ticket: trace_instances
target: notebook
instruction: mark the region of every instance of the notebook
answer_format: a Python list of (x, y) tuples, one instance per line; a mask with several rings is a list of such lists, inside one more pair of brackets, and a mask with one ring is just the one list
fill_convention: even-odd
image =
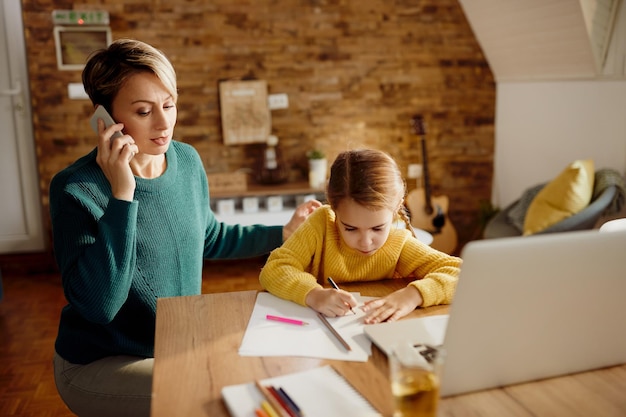
[[(347, 416), (364, 417), (381, 417), (380, 413), (340, 374), (330, 364), (309, 370), (261, 380), (261, 385), (272, 385), (277, 388), (283, 388), (298, 406), (306, 417), (343, 417)], [(243, 384), (226, 386), (222, 390), (222, 397), (232, 417), (255, 417), (255, 409), (259, 408), (264, 398), (253, 382)]]
[(441, 394), (445, 396), (492, 388), (626, 363), (626, 308), (623, 301), (626, 296), (626, 231), (601, 232), (590, 230), (575, 232), (475, 241), (466, 245), (461, 254), (463, 261), (459, 282), (450, 312), (444, 342), (447, 353), (442, 378)]

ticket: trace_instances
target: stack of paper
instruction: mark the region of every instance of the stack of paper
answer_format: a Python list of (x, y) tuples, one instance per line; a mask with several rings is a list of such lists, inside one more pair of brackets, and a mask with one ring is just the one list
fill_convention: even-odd
[[(267, 379), (260, 381), (262, 385), (268, 384), (279, 387), (284, 388), (302, 411), (303, 415), (307, 417), (343, 417), (347, 416), (370, 417), (380, 417), (381, 415), (352, 385), (331, 366), (324, 366), (309, 370)], [(222, 396), (232, 417), (247, 417), (255, 415), (255, 410), (264, 399), (262, 395), (256, 387), (254, 382), (244, 384), (227, 386), (222, 389)]]
[[(354, 314), (348, 312), (346, 316), (327, 319), (334, 328), (351, 347), (350, 351), (346, 350), (324, 325), (313, 309), (301, 306), (291, 301), (281, 299), (269, 293), (261, 292), (258, 296), (242, 342), (239, 351), (241, 356), (295, 356), (366, 362), (371, 352), (371, 342), (364, 333), (363, 318), (365, 314), (360, 308), (354, 308)], [(305, 321), (309, 324), (301, 326), (266, 319), (267, 314)], [(373, 297), (363, 297), (357, 293), (353, 293), (360, 306)]]

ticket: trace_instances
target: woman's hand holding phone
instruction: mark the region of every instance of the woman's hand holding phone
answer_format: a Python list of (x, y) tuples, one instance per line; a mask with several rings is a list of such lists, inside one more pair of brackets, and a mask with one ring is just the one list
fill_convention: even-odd
[(98, 134), (98, 149), (96, 161), (103, 171), (110, 183), (113, 196), (120, 200), (133, 201), (136, 182), (129, 163), (138, 152), (138, 148), (131, 136), (122, 134), (123, 124), (116, 123), (106, 111), (103, 106), (98, 106), (92, 118), (92, 126)]

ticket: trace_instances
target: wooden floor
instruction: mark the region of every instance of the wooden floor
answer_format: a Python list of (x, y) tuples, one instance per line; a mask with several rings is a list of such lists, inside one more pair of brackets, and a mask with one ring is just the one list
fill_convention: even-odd
[[(32, 274), (16, 272), (4, 272), (3, 277), (4, 296), (0, 303), (0, 407), (0, 417), (67, 417), (74, 416), (61, 401), (55, 387), (52, 366), (52, 358), (60, 311), (66, 303), (62, 291), (59, 274), (53, 273)], [(204, 293), (260, 289), (258, 274), (263, 264), (263, 259), (233, 262), (212, 262), (205, 265), (202, 288)]]

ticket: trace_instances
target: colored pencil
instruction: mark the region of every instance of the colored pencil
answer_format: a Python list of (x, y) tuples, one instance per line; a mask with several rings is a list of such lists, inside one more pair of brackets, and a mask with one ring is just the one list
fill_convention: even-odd
[(268, 401), (262, 401), (261, 405), (263, 410), (264, 410), (269, 417), (281, 417), (274, 408)]
[(284, 410), (288, 413), (290, 417), (301, 417), (298, 411), (293, 408), (290, 403), (279, 390), (272, 386), (267, 386), (268, 391), (273, 395), (280, 404)]
[(279, 393), (281, 393), (285, 399), (289, 404), (294, 411), (299, 415), (302, 415), (301, 409), (299, 407), (291, 397), (287, 393), (282, 387), (278, 388)]
[(262, 408), (260, 409), (255, 409), (255, 413), (257, 417), (270, 417)]
[[(277, 399), (270, 393), (268, 389), (264, 386), (257, 380), (255, 382), (257, 389), (258, 389), (274, 411), (277, 416), (282, 417), (291, 417), (287, 411), (283, 407)], [(265, 407), (263, 408), (267, 411)], [(275, 415), (271, 417), (276, 417)]]
[(301, 320), (293, 319), (279, 316), (271, 315), (267, 314), (266, 317), (267, 320), (271, 320), (290, 324), (299, 325), (307, 325), (310, 323)]

